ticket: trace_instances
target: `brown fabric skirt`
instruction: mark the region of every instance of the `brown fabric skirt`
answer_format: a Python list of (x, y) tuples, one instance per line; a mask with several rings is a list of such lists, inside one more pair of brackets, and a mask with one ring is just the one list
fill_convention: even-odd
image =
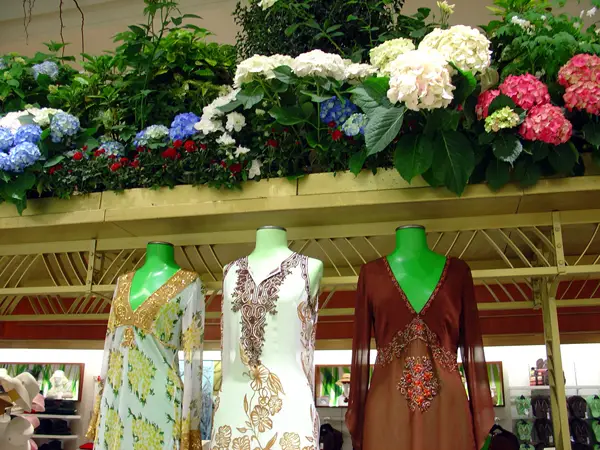
[[(471, 415), (465, 387), (457, 370), (449, 371), (438, 364), (433, 358), (427, 346), (420, 342), (414, 342), (407, 350), (401, 359), (394, 359), (389, 365), (376, 367), (373, 373), (366, 404), (363, 440), (363, 450), (477, 450), (475, 442)], [(418, 395), (425, 391), (419, 389), (424, 383), (430, 390), (426, 393), (436, 392), (422, 411), (423, 398)], [(423, 374), (423, 362), (431, 363), (430, 370), (424, 370), (434, 375), (424, 378), (413, 374)], [(416, 360), (420, 367), (407, 366), (411, 359), (414, 364)], [(415, 392), (415, 385), (419, 378), (422, 382)], [(407, 396), (415, 400), (412, 404), (414, 412)], [(403, 385), (406, 393), (400, 392)]]

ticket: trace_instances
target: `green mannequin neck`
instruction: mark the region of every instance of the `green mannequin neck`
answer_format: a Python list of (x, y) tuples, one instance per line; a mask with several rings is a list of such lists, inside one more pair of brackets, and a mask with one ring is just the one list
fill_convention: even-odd
[(143, 266), (135, 272), (132, 282), (129, 298), (130, 304), (134, 311), (146, 300), (172, 277), (180, 268), (175, 261), (174, 250), (173, 244), (152, 242), (147, 245), (146, 258)]
[(417, 226), (399, 228), (396, 232), (396, 249), (386, 258), (395, 277), (413, 308), (418, 314), (428, 302), (440, 279), (446, 262), (446, 257), (429, 250), (425, 228)]
[(274, 269), (273, 264), (281, 262), (292, 253), (288, 246), (287, 233), (285, 229), (274, 227), (265, 227), (257, 230), (255, 248), (248, 258), (250, 264), (254, 273), (270, 272)]

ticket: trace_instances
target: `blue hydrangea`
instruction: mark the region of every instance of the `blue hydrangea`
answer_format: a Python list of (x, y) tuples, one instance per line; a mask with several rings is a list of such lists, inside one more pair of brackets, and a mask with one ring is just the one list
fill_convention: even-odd
[(343, 124), (350, 116), (358, 111), (358, 107), (352, 103), (347, 99), (340, 99), (335, 96), (321, 103), (320, 119), (327, 124), (334, 123), (338, 126)]
[(124, 150), (124, 146), (120, 143), (116, 141), (105, 141), (101, 143), (100, 148), (105, 150), (104, 156), (108, 157), (109, 156), (119, 156), (123, 154)]
[(169, 134), (169, 130), (166, 126), (162, 125), (152, 125), (137, 133), (134, 142), (134, 146), (146, 146), (153, 142), (166, 142), (168, 138)]
[(59, 73), (59, 69), (58, 65), (54, 62), (50, 61), (45, 61), (41, 63), (32, 66), (33, 74), (35, 80), (37, 80), (40, 74), (48, 75), (53, 81), (57, 78)]
[(346, 136), (352, 137), (356, 136), (360, 134), (365, 135), (365, 128), (368, 122), (368, 118), (365, 114), (357, 113), (352, 115), (346, 120), (342, 126), (342, 130)]
[(29, 142), (24, 142), (17, 145), (11, 149), (9, 153), (10, 171), (19, 173), (24, 171), (25, 168), (31, 166), (40, 159), (41, 155), (38, 146)]
[(14, 141), (15, 145), (25, 142), (29, 142), (34, 144), (38, 143), (41, 137), (42, 131), (41, 127), (37, 125), (33, 124), (27, 124), (19, 127), (15, 134)]
[(199, 117), (193, 113), (183, 113), (176, 116), (171, 125), (169, 133), (170, 138), (172, 141), (179, 140), (184, 140), (192, 136), (198, 132), (194, 129), (194, 125), (200, 121)]
[(0, 170), (7, 171), (11, 171), (10, 160), (9, 155), (5, 153), (0, 153)]
[(52, 142), (59, 143), (68, 138), (74, 137), (80, 131), (80, 124), (79, 119), (72, 115), (61, 111), (55, 114), (52, 118), (50, 124)]
[(14, 142), (14, 137), (12, 131), (9, 129), (4, 127), (0, 127), (0, 152), (4, 152), (8, 150), (13, 146)]
[(0, 58), (0, 70), (4, 70), (8, 68), (8, 67), (7, 63), (3, 60), (5, 59)]

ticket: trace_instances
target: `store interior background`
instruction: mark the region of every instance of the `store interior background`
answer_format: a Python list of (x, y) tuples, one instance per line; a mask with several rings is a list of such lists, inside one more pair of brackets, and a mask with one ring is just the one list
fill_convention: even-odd
[[(45, 349), (10, 348), (12, 349), (0, 349), (0, 361), (15, 363), (85, 363), (84, 381), (79, 413), (82, 419), (73, 423), (72, 432), (80, 436), (80, 444), (87, 441), (82, 437), (87, 427), (93, 406), (95, 385), (93, 380), (100, 374), (103, 350)], [(513, 421), (517, 416), (514, 399), (521, 395), (530, 396), (532, 391), (529, 385), (529, 370), (538, 358), (545, 358), (545, 345), (529, 345), (525, 346), (485, 347), (486, 360), (490, 362), (502, 362), (505, 391), (506, 406), (494, 408), (500, 425), (507, 429), (513, 429)], [(600, 344), (570, 344), (561, 346), (568, 396), (578, 394), (584, 396), (597, 394), (600, 390)], [(350, 437), (343, 420), (346, 408), (318, 408), (322, 423), (327, 421), (335, 428), (343, 432), (344, 440), (343, 450), (352, 450)], [(315, 365), (351, 365), (351, 350), (317, 350), (315, 356)], [(208, 361), (220, 360), (220, 351), (206, 351), (203, 359)], [(541, 394), (550, 392), (546, 386), (535, 390)], [(375, 350), (370, 360), (375, 361)]]
[[(43, 42), (60, 40), (59, 34), (60, 24), (58, 10), (59, 0), (36, 0), (27, 41), (23, 27), (23, 6), (20, 0), (0, 0), (0, 53), (17, 52), (31, 55), (37, 51), (44, 51)], [(125, 29), (128, 25), (142, 21), (142, 0), (78, 0), (85, 13), (85, 52), (96, 54), (113, 47), (112, 36)], [(102, 349), (49, 349), (6, 348), (0, 350), (0, 361), (16, 363), (85, 363), (83, 394), (80, 407), (81, 421), (74, 424), (73, 431), (82, 436), (89, 420), (94, 396), (94, 378), (100, 374), (102, 359)], [(545, 358), (546, 350), (542, 344), (530, 346), (486, 347), (486, 359), (491, 362), (499, 361), (503, 362), (505, 392), (507, 407), (495, 409), (501, 425), (512, 430), (512, 421), (517, 412), (511, 400), (522, 394), (529, 395), (529, 370), (538, 358)], [(562, 355), (568, 395), (597, 393), (600, 389), (600, 344), (574, 344), (562, 346)], [(197, 23), (216, 34), (209, 39), (219, 42), (234, 44), (237, 30), (231, 15), (237, 0), (180, 0), (181, 12), (198, 14), (204, 18)], [(486, 8), (491, 2), (479, 0), (454, 0), (456, 11), (450, 22), (475, 25), (489, 21), (490, 15)], [(80, 15), (72, 1), (64, 0), (64, 40), (72, 43), (67, 52), (74, 55), (80, 52)], [(317, 350), (315, 361), (316, 365), (349, 365), (351, 358), (350, 350)], [(323, 422), (327, 417), (334, 427), (344, 431), (344, 449), (351, 449), (350, 438), (343, 424), (344, 408), (321, 408), (320, 413)], [(435, 8), (436, 0), (407, 0), (404, 13), (411, 13), (420, 7)], [(567, 11), (577, 15), (582, 7), (576, 0), (568, 0)], [(220, 352), (210, 351), (205, 353), (205, 360), (220, 360)], [(88, 342), (95, 348), (101, 348), (102, 342)], [(571, 386), (584, 386), (588, 389), (574, 390)]]

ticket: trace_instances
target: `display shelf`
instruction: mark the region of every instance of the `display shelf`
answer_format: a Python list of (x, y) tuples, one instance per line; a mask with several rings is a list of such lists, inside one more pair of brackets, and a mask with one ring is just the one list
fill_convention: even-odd
[(71, 440), (75, 440), (79, 438), (79, 436), (75, 435), (33, 435), (32, 437), (33, 439), (56, 440), (60, 440), (64, 441)]
[(82, 416), (78, 415), (64, 415), (44, 414), (17, 414), (17, 416), (26, 417), (36, 417), (40, 419), (60, 419), (69, 421), (70, 420), (80, 420)]

